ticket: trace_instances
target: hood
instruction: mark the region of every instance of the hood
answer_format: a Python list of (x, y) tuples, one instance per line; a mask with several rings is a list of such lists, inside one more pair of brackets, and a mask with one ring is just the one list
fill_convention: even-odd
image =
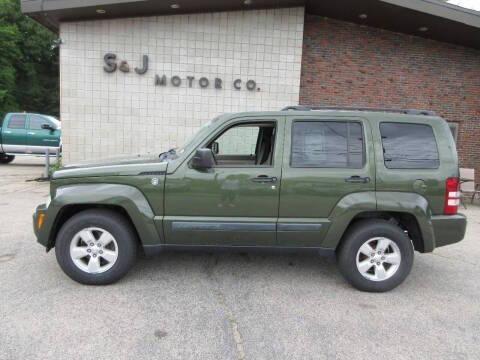
[(130, 176), (139, 175), (143, 173), (165, 174), (167, 167), (167, 162), (163, 162), (159, 160), (158, 156), (147, 155), (143, 156), (139, 155), (137, 156), (118, 158), (111, 158), (89, 162), (81, 162), (76, 164), (68, 165), (55, 172), (52, 177), (54, 179), (85, 177), (114, 176)]

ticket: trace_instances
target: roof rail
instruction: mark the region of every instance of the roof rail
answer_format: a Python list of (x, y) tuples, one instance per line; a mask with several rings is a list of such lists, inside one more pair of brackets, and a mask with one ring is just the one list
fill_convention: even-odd
[(434, 111), (413, 109), (402, 109), (380, 108), (358, 107), (352, 107), (330, 106), (313, 106), (300, 105), (296, 106), (288, 106), (282, 109), (282, 111), (294, 110), (297, 111), (327, 110), (333, 110), (356, 111), (364, 111), (379, 112), (398, 113), (402, 114), (415, 115), (436, 116), (436, 113)]

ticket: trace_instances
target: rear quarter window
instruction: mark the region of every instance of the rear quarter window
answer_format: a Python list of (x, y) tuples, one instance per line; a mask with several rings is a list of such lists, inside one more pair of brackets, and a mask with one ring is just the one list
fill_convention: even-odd
[(11, 129), (25, 129), (26, 116), (24, 115), (12, 115), (9, 120), (8, 122), (8, 126), (7, 127)]
[(384, 160), (386, 168), (393, 169), (437, 169), (440, 163), (436, 140), (431, 126), (422, 124), (396, 123), (391, 123), (385, 122), (380, 124), (380, 131), (382, 140)]

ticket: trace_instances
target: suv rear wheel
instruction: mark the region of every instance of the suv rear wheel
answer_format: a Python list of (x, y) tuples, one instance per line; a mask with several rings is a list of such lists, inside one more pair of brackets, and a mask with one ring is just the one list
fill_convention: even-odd
[(412, 243), (406, 234), (397, 226), (385, 220), (365, 220), (353, 225), (348, 231), (337, 253), (337, 258), (340, 270), (343, 275), (353, 286), (362, 291), (377, 292), (383, 292), (391, 290), (403, 282), (410, 272), (413, 264), (414, 252)]
[(112, 211), (104, 210), (86, 210), (75, 215), (64, 224), (58, 234), (55, 246), (56, 258), (63, 271), (72, 279), (83, 284), (102, 285), (113, 283), (123, 277), (133, 265), (136, 257), (137, 242), (135, 233), (124, 217)]

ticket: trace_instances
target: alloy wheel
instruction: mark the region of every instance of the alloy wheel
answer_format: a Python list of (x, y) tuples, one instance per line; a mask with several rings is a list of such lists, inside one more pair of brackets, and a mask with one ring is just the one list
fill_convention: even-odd
[(72, 239), (70, 246), (70, 256), (74, 264), (81, 270), (90, 274), (95, 274), (102, 273), (112, 268), (118, 257), (118, 246), (114, 237), (107, 230), (96, 227), (89, 227), (78, 232)]
[(366, 241), (359, 249), (357, 253), (356, 260), (357, 269), (364, 278), (373, 281), (384, 281), (392, 277), (396, 273), (400, 266), (401, 262), (401, 253), (399, 248), (395, 242), (385, 237), (375, 237)]

